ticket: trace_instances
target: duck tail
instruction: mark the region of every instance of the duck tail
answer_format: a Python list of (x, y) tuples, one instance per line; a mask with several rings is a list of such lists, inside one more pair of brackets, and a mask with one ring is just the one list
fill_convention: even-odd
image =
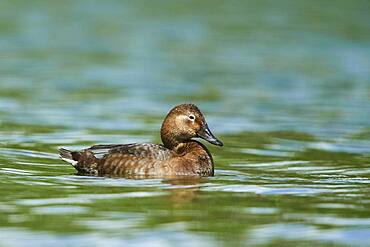
[(98, 167), (99, 159), (96, 158), (92, 152), (88, 150), (76, 151), (71, 151), (60, 147), (59, 151), (59, 155), (61, 159), (71, 164), (78, 172), (77, 174), (82, 175), (98, 175)]
[(77, 164), (81, 156), (82, 155), (78, 152), (71, 151), (63, 148), (60, 148), (59, 151), (59, 156), (60, 158), (68, 163), (69, 163), (74, 167), (76, 167)]

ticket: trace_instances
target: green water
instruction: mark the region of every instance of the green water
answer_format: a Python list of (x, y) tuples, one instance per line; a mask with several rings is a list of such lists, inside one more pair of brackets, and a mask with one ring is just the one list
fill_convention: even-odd
[[(313, 246), (370, 246), (370, 2), (366, 0), (297, 1), (38, 1), (1, 0), (0, 5), (0, 246)], [(170, 108), (181, 102), (194, 102), (202, 109), (214, 134), (226, 144), (221, 148), (210, 146), (216, 164), (215, 177), (198, 179), (147, 179), (142, 180), (75, 176), (73, 168), (58, 159), (57, 148), (63, 147), (76, 149), (99, 143), (159, 142), (159, 129), (163, 118)]]

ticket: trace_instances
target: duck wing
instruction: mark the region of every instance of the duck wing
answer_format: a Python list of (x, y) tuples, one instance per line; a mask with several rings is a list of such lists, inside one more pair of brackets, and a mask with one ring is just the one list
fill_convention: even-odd
[(135, 143), (131, 144), (117, 144), (99, 145), (95, 145), (85, 150), (92, 152), (97, 159), (109, 156), (111, 154), (124, 154), (133, 156), (139, 158), (147, 158), (157, 160), (164, 160), (168, 159), (174, 155), (171, 150), (159, 144), (143, 143)]
[(169, 149), (165, 148), (163, 145), (142, 143), (139, 144), (136, 143), (132, 144), (123, 144), (101, 145), (96, 145), (80, 151), (72, 151), (62, 148), (59, 150), (61, 158), (69, 163), (82, 175), (102, 175), (106, 174), (113, 175), (129, 175), (127, 174), (138, 175), (155, 173), (157, 167), (173, 157), (174, 153)]

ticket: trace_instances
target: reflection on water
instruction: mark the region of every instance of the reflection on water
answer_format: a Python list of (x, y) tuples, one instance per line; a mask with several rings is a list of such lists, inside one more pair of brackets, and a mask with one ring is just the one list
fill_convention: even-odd
[[(98, 246), (231, 246), (255, 245), (270, 246), (345, 245), (366, 246), (370, 241), (369, 181), (370, 167), (370, 86), (369, 3), (365, 1), (244, 1), (208, 1), (185, 3), (163, 0), (153, 3), (138, 1), (70, 1), (56, 2), (0, 1), (0, 246), (71, 246), (75, 245)], [(210, 126), (225, 143), (223, 148), (210, 147), (216, 163), (216, 176), (209, 178), (158, 178), (140, 179), (76, 176), (74, 169), (58, 159), (56, 148), (61, 146), (76, 149), (99, 143), (159, 142), (159, 130), (162, 119), (170, 108), (179, 103), (196, 102), (205, 113)]]

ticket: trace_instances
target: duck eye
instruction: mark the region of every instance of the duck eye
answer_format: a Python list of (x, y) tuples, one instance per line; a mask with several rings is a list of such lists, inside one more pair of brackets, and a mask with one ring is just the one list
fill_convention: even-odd
[(189, 115), (189, 119), (191, 120), (195, 120), (195, 116), (193, 115)]

